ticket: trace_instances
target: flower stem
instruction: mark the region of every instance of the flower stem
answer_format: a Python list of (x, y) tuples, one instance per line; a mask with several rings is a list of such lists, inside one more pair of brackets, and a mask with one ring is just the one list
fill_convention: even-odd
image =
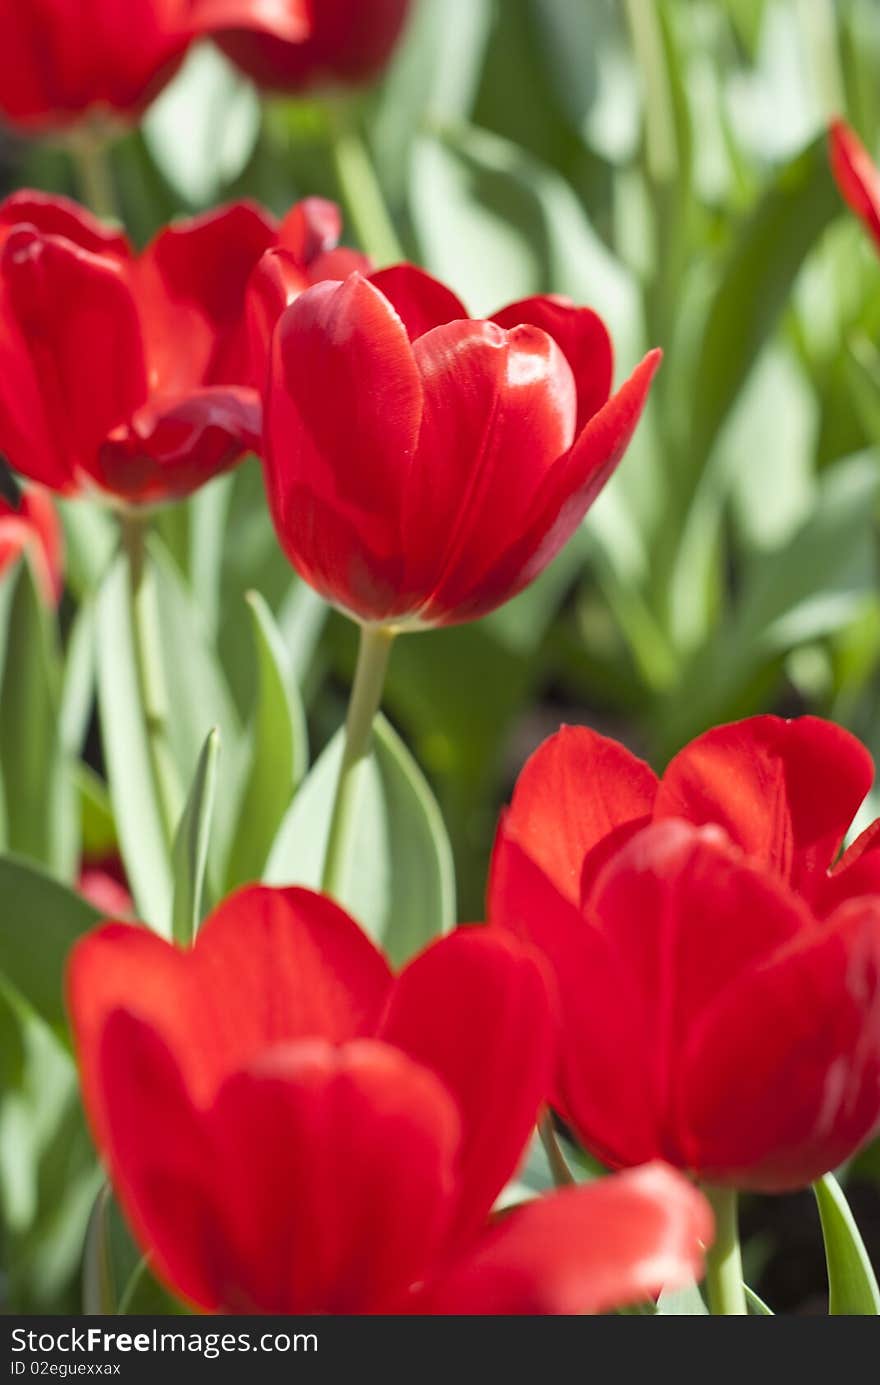
[(333, 804), (324, 862), (321, 886), (324, 892), (338, 898), (344, 885), (345, 869), (356, 812), (361, 770), (369, 750), (373, 722), (380, 705), (387, 667), (395, 632), (384, 627), (363, 625), (361, 629), (357, 665), (346, 719), (344, 744)]
[(106, 141), (99, 136), (88, 132), (84, 133), (71, 142), (70, 148), (83, 200), (95, 215), (104, 220), (120, 220)]
[(573, 1184), (575, 1180), (565, 1160), (556, 1137), (551, 1113), (547, 1109), (538, 1121), (538, 1132), (545, 1151), (555, 1186), (561, 1188)]
[(703, 1188), (715, 1215), (715, 1241), (706, 1254), (706, 1283), (710, 1310), (713, 1315), (747, 1315), (748, 1311), (743, 1283), (743, 1272), (738, 1231), (737, 1194), (732, 1188)]
[(146, 545), (147, 522), (136, 514), (127, 514), (121, 517), (122, 544), (128, 561), (129, 577), (129, 615), (137, 685), (140, 701), (151, 773), (165, 839), (170, 850), (183, 807), (183, 795), (167, 736), (167, 693), (163, 680), (156, 592), (149, 567)]
[(331, 155), (336, 177), (347, 218), (356, 234), (362, 250), (380, 267), (399, 262), (405, 257), (388, 209), (372, 160), (350, 107), (341, 105), (331, 110)]

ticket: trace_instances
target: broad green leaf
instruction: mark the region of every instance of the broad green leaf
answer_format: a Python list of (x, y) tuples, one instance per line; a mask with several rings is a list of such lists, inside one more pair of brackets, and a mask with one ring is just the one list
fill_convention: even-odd
[(40, 1017), (60, 1035), (66, 1031), (63, 991), (64, 968), (69, 951), (76, 939), (100, 921), (100, 914), (85, 900), (33, 864), (11, 856), (2, 856), (0, 860), (0, 974)]
[(173, 939), (182, 946), (191, 945), (203, 917), (203, 899), (212, 813), (214, 801), (217, 761), (220, 745), (219, 732), (215, 729), (209, 733), (198, 762), (192, 784), (176, 834), (172, 857), (174, 882), (171, 931)]
[(205, 205), (216, 199), (226, 185), (242, 172), (256, 143), (260, 121), (260, 101), (253, 86), (213, 47), (200, 45), (191, 52), (178, 77), (153, 104), (143, 121), (143, 135), (151, 154), (165, 178), (191, 206)]
[(226, 876), (227, 890), (247, 881), (259, 880), (278, 829), (308, 764), (308, 744), (305, 714), (291, 675), (287, 651), (267, 605), (257, 593), (250, 593), (247, 598), (252, 617), (259, 676), (257, 699), (251, 732), (250, 763), (230, 852)]
[(99, 502), (78, 498), (71, 500), (60, 499), (58, 503), (64, 526), (65, 542), (65, 579), (78, 598), (82, 599), (95, 592), (101, 584), (113, 559), (116, 539), (116, 527), (110, 514)]
[[(397, 965), (405, 961), (433, 938), (455, 925), (455, 891), (451, 850), (440, 812), (418, 767), (395, 732), (381, 716), (376, 719), (372, 752), (362, 770), (357, 820), (341, 900)], [(343, 745), (342, 730), (326, 748), (301, 787), (281, 825), (270, 854), (264, 878), (271, 885), (303, 884), (317, 889), (321, 878), (331, 810)]]
[(122, 553), (115, 560), (102, 585), (97, 600), (97, 649), (98, 693), (104, 754), (122, 858), (140, 916), (157, 930), (166, 929), (171, 915), (172, 883), (170, 853), (162, 807), (157, 792), (141, 702), (135, 648), (132, 636), (130, 579), (127, 560)]
[(82, 851), (83, 860), (87, 862), (118, 855), (118, 841), (109, 792), (103, 780), (86, 764), (79, 762), (74, 767), (73, 775), (80, 802)]
[(118, 1311), (109, 1238), (108, 1214), (112, 1194), (108, 1185), (104, 1184), (97, 1195), (87, 1228), (84, 1250), (82, 1284), (82, 1310), (84, 1315), (113, 1315)]
[(744, 1289), (749, 1315), (759, 1315), (757, 1316), (773, 1315), (772, 1311), (760, 1297), (749, 1286), (744, 1284)]
[(0, 692), (0, 760), (5, 800), (6, 837), (9, 850), (45, 864), (62, 879), (72, 876), (78, 853), (76, 812), (59, 725), (60, 663), (53, 617), (44, 607), (28, 562), (21, 563), (16, 574), (7, 630), (5, 664)]
[(62, 743), (72, 758), (80, 755), (87, 733), (94, 700), (96, 671), (95, 664), (96, 626), (94, 603), (88, 599), (80, 605), (73, 622), (67, 642), (61, 693), (60, 730)]
[(657, 1313), (661, 1315), (683, 1315), (687, 1316), (696, 1315), (701, 1316), (709, 1313), (698, 1285), (694, 1283), (676, 1290), (665, 1290), (660, 1294), (657, 1304)]
[(0, 972), (0, 1094), (11, 1091), (19, 1086), (24, 1075), (25, 1055), (21, 1018), (13, 998), (13, 994)]
[(820, 1216), (825, 1247), (829, 1289), (829, 1314), (834, 1315), (880, 1315), (880, 1291), (866, 1248), (842, 1190), (832, 1174), (827, 1174), (813, 1185)]

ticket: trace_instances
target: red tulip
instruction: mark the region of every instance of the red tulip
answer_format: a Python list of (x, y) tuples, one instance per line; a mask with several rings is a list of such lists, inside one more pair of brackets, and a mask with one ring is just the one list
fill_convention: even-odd
[(77, 882), (77, 891), (99, 911), (108, 917), (131, 919), (135, 917), (135, 909), (123, 864), (117, 854), (88, 857), (82, 861)]
[(309, 36), (300, 42), (289, 42), (269, 32), (259, 33), (252, 28), (238, 28), (230, 24), (228, 31), (217, 34), (221, 46), (230, 58), (259, 85), (272, 90), (296, 92), (324, 84), (358, 84), (376, 76), (386, 64), (400, 36), (410, 8), (410, 0), (371, 0), (368, 5), (361, 0), (308, 0)]
[(496, 842), (490, 888), (490, 919), (541, 949), (552, 966), (561, 996), (564, 1031), (553, 1102), (591, 1150), (614, 1166), (626, 1166), (657, 1157), (712, 1182), (773, 1191), (802, 1186), (852, 1154), (880, 1121), (880, 891), (880, 873), (867, 871), (870, 845), (841, 870), (826, 872), (847, 821), (870, 781), (870, 761), (852, 737), (814, 718), (791, 723), (759, 718), (703, 736), (674, 759), (662, 781), (624, 748), (580, 728), (565, 730), (541, 747), (523, 773)]
[(503, 825), (504, 834), (517, 840), (568, 898), (576, 902), (609, 855), (652, 819), (679, 818), (698, 825), (717, 824), (750, 859), (792, 887), (821, 918), (850, 897), (880, 893), (880, 819), (870, 827), (840, 856), (840, 850), (854, 817), (873, 781), (873, 760), (857, 739), (835, 724), (810, 716), (790, 720), (764, 715), (717, 727), (695, 739), (674, 757), (661, 778), (623, 746), (584, 727), (564, 727), (541, 745), (524, 767)]
[(611, 398), (612, 351), (607, 332), (595, 313), (558, 298), (534, 298), (509, 306), (490, 321), (471, 320), (450, 290), (412, 266), (402, 265), (364, 277), (356, 272), (340, 284), (326, 282), (308, 289), (283, 311), (273, 337), (264, 440), (268, 493), (279, 540), (299, 574), (329, 600), (360, 620), (410, 628), (450, 624), (478, 617), (503, 603), (536, 577), (570, 537), (624, 453), (643, 407), (660, 353), (652, 352)]
[(300, 258), (304, 275), (319, 252), (305, 233), (327, 203), (302, 203), (280, 224), (255, 204), (241, 202), (165, 229), (137, 256), (123, 236), (111, 231), (68, 200), (25, 191), (11, 196), (0, 208), (0, 447), (15, 469), (57, 491), (70, 494), (90, 485), (130, 503), (151, 503), (187, 494), (231, 465), (260, 440), (261, 403), (253, 388), (244, 310), (247, 282), (264, 251), (280, 243)]
[(47, 605), (56, 605), (63, 590), (63, 533), (59, 518), (50, 497), (40, 487), (27, 487), (22, 492), (17, 506), (0, 494), (0, 576), (25, 553), (30, 559), (39, 590)]
[(86, 1107), (122, 1206), (157, 1272), (181, 1297), (210, 1312), (595, 1312), (693, 1275), (712, 1229), (695, 1190), (659, 1167), (529, 1205), (488, 1230), (488, 1213), (522, 1153), (547, 1083), (555, 1034), (544, 976), (537, 961), (513, 939), (474, 927), (434, 943), (394, 979), (384, 957), (337, 904), (307, 890), (248, 887), (225, 902), (206, 923), (191, 951), (182, 952), (141, 927), (107, 923), (78, 943), (71, 958), (68, 992)]
[(191, 40), (219, 26), (236, 25), (275, 37), (275, 41), (300, 39), (310, 30), (304, 0), (90, 0), (85, 14), (81, 0), (0, 0), (0, 115), (28, 131), (63, 128), (86, 119), (97, 122), (135, 119), (173, 76)]
[(880, 170), (875, 166), (866, 150), (852, 129), (843, 120), (836, 120), (830, 126), (830, 146), (832, 171), (844, 200), (862, 221), (880, 248)]

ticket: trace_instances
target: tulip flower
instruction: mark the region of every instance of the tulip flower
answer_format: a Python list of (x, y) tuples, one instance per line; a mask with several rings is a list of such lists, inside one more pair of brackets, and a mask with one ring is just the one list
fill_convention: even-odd
[(606, 859), (627, 839), (652, 820), (678, 817), (698, 825), (717, 824), (750, 859), (797, 891), (814, 914), (825, 917), (849, 898), (880, 893), (880, 820), (867, 828), (845, 852), (839, 854), (856, 812), (870, 790), (874, 774), (872, 756), (854, 736), (836, 725), (810, 715), (790, 721), (766, 714), (715, 728), (696, 738), (673, 758), (662, 777), (620, 744), (585, 727), (564, 727), (541, 745), (523, 768), (501, 830), (533, 857), (568, 899), (577, 902)]
[(863, 223), (880, 249), (880, 172), (853, 130), (842, 119), (832, 122), (829, 133), (832, 171), (843, 198)]
[[(669, 817), (618, 835), (616, 847), (582, 863), (580, 892), (558, 888), (560, 858), (578, 854), (577, 798), (570, 792), (557, 809), (557, 823), (570, 823), (554, 860), (534, 855), (534, 835), (516, 832), (515, 809), (501, 828), (493, 857), (490, 920), (539, 949), (553, 968), (562, 1006), (562, 1040), (552, 1096), (554, 1105), (594, 1154), (620, 1168), (659, 1157), (715, 1186), (775, 1192), (802, 1187), (852, 1155), (880, 1122), (880, 894), (848, 898), (822, 919), (772, 870), (736, 845), (722, 828)], [(611, 814), (641, 787), (634, 775), (616, 793), (611, 775), (591, 785), (593, 812), (600, 817), (606, 784)], [(787, 820), (770, 780), (765, 789), (784, 841)]]
[[(253, 26), (237, 27), (233, 25), (215, 35), (226, 54), (261, 87), (281, 92), (297, 92), (323, 85), (357, 85), (375, 77), (385, 66), (400, 36), (410, 8), (409, 0), (329, 0), (310, 0), (306, 7), (309, 35), (298, 42), (291, 42), (269, 29), (261, 32)], [(220, 29), (219, 19), (214, 20), (214, 27)]]
[(305, 0), (124, 0), (90, 0), (86, 10), (80, 0), (0, 0), (0, 117), (28, 132), (65, 129), (85, 121), (97, 126), (136, 119), (175, 73), (190, 43), (219, 25), (272, 36), (276, 42), (298, 40), (310, 31)]
[(349, 916), (327, 898), (306, 890), (247, 887), (220, 905), (185, 952), (138, 926), (107, 923), (77, 943), (69, 966), (68, 995), (87, 1113), (122, 1207), (158, 1275), (183, 1299), (207, 1311), (286, 1313), (589, 1313), (640, 1298), (694, 1274), (712, 1231), (708, 1210), (696, 1190), (659, 1165), (526, 1205), (490, 1227), (489, 1211), (520, 1159), (548, 1079), (556, 1032), (542, 967), (516, 940), (479, 928), (463, 929), (429, 947), (394, 979), (385, 959)]
[(153, 504), (187, 494), (232, 465), (260, 440), (261, 404), (253, 387), (244, 310), (247, 284), (263, 252), (277, 244), (285, 245), (305, 277), (328, 250), (332, 236), (327, 204), (313, 199), (295, 208), (281, 224), (253, 203), (241, 202), (164, 229), (139, 256), (125, 240), (67, 199), (22, 191), (0, 204), (0, 447), (15, 470), (65, 495), (92, 487), (126, 504)]
[(404, 630), (471, 620), (501, 605), (535, 578), (569, 539), (623, 455), (644, 405), (659, 353), (651, 353), (616, 394), (611, 395), (612, 351), (607, 332), (597, 314), (556, 298), (532, 298), (504, 309), (490, 321), (471, 320), (453, 293), (421, 271), (404, 264), (366, 277), (355, 272), (342, 283), (323, 282), (302, 293), (283, 311), (275, 330), (266, 402), (265, 461), (270, 506), (281, 544), (299, 574), (325, 597), (360, 621)]
[(0, 576), (25, 554), (31, 562), (38, 588), (47, 605), (56, 606), (63, 590), (63, 534), (59, 518), (50, 497), (40, 487), (27, 487), (22, 490), (18, 503), (14, 504), (0, 494)]
[(123, 864), (117, 853), (84, 858), (81, 863), (77, 883), (77, 891), (101, 913), (108, 917), (129, 919), (134, 918), (136, 913)]

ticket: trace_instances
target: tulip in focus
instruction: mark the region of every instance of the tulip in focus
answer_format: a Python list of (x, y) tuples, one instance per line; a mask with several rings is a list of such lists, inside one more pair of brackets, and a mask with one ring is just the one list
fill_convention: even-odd
[(829, 134), (832, 171), (843, 198), (863, 223), (880, 250), (880, 172), (853, 130), (842, 119), (832, 123)]
[[(549, 1079), (556, 1035), (542, 965), (513, 938), (482, 928), (462, 929), (430, 946), (398, 976), (353, 920), (328, 898), (305, 890), (247, 887), (218, 907), (186, 952), (138, 926), (106, 923), (77, 943), (69, 968), (68, 994), (87, 1112), (122, 1207), (158, 1275), (182, 1298), (204, 1310), (243, 1313), (590, 1313), (640, 1299), (699, 1273), (703, 1247), (711, 1241), (711, 1214), (698, 1192), (660, 1164), (532, 1202), (489, 1225), (490, 1209), (520, 1160)], [(455, 1013), (468, 1016), (466, 1027), (449, 1023)]]
[(845, 829), (871, 782), (871, 760), (851, 736), (812, 717), (789, 723), (767, 716), (709, 732), (674, 758), (662, 780), (621, 746), (582, 728), (566, 728), (539, 748), (524, 770), (495, 842), (490, 890), (490, 920), (539, 949), (554, 970), (563, 1010), (561, 1056), (553, 1086), (553, 1104), (595, 1155), (619, 1168), (659, 1157), (711, 1184), (773, 1192), (802, 1187), (852, 1155), (880, 1123), (880, 869), (874, 828), (834, 865)]
[(248, 281), (265, 250), (285, 244), (305, 280), (330, 248), (332, 233), (328, 204), (312, 199), (294, 208), (281, 224), (256, 204), (240, 202), (166, 228), (137, 256), (126, 239), (65, 198), (21, 191), (0, 204), (0, 307), (5, 327), (0, 343), (0, 447), (15, 470), (65, 495), (94, 488), (128, 504), (151, 504), (186, 495), (235, 463), (260, 441), (261, 403), (254, 387), (244, 310)]
[(47, 605), (57, 605), (63, 588), (63, 534), (61, 524), (52, 500), (46, 492), (38, 487), (27, 487), (22, 490), (18, 504), (14, 504), (0, 494), (0, 578), (22, 555), (27, 555), (32, 565), (38, 588)]
[(87, 122), (96, 130), (118, 122), (134, 121), (174, 75), (192, 40), (210, 33), (215, 26), (238, 25), (243, 33), (255, 31), (292, 44), (310, 31), (304, 0), (123, 0), (90, 0), (86, 7), (81, 0), (0, 0), (0, 117), (29, 133), (55, 132)]
[(660, 352), (651, 352), (616, 394), (611, 394), (612, 346), (598, 315), (557, 297), (536, 297), (508, 306), (489, 321), (472, 320), (451, 290), (409, 264), (313, 286), (284, 308), (278, 257), (269, 257), (262, 268), (264, 305), (275, 292), (280, 316), (274, 332), (266, 402), (264, 453), (271, 511), (282, 546), (298, 573), (329, 601), (364, 623), (409, 630), (475, 619), (505, 602), (536, 578), (569, 539), (626, 450), (644, 405)]
[[(261, 87), (280, 92), (300, 92), (320, 86), (357, 85), (376, 77), (386, 65), (400, 37), (410, 9), (411, 0), (316, 0), (306, 0), (308, 36), (297, 42), (291, 42), (268, 29), (262, 32), (252, 26), (237, 28), (232, 26), (216, 35), (221, 47), (236, 64)], [(214, 24), (220, 28), (219, 17)]]

